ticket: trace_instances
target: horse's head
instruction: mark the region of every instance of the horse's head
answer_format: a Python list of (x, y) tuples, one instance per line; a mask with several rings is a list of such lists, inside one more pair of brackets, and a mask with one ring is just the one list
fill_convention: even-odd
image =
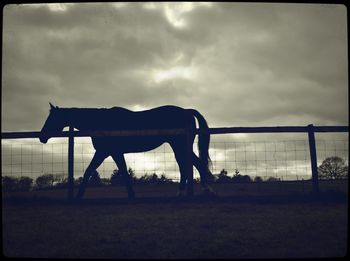
[(39, 138), (40, 142), (45, 143), (47, 143), (48, 139), (52, 137), (53, 136), (50, 136), (49, 132), (62, 131), (66, 124), (66, 118), (65, 120), (62, 114), (62, 109), (61, 109), (56, 106), (53, 106), (50, 102), (50, 112), (48, 117), (41, 131)]

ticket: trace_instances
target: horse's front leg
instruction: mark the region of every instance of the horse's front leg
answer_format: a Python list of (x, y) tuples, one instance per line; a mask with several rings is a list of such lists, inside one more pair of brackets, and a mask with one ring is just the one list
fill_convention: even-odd
[(85, 192), (86, 186), (94, 170), (96, 170), (101, 164), (107, 156), (106, 154), (102, 153), (100, 153), (96, 151), (89, 165), (85, 171), (82, 182), (81, 183), (79, 187), (78, 194), (77, 192), (76, 198), (78, 199), (82, 198)]
[(126, 162), (124, 157), (123, 153), (115, 153), (111, 155), (117, 166), (121, 174), (124, 178), (126, 186), (128, 193), (128, 197), (130, 198), (134, 198), (135, 196), (135, 194), (132, 185), (132, 180), (129, 174), (128, 174)]
[(182, 139), (178, 138), (175, 142), (171, 143), (170, 144), (174, 152), (175, 158), (178, 164), (180, 172), (180, 178), (179, 189), (177, 195), (177, 196), (182, 197), (186, 195), (186, 184), (188, 177), (187, 168), (186, 170), (187, 165), (186, 154), (186, 145), (184, 141)]

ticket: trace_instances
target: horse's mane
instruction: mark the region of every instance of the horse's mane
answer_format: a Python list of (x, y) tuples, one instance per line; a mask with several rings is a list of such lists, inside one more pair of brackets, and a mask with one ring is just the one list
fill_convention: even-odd
[(131, 110), (121, 107), (115, 107), (117, 106), (110, 108), (80, 108), (76, 107), (68, 108), (59, 108), (60, 111), (65, 112), (94, 112), (111, 111), (129, 112), (133, 112)]

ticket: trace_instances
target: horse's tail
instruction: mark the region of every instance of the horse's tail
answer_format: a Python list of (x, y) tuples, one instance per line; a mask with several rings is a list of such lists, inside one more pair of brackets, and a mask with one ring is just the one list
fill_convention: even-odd
[(196, 110), (192, 109), (188, 109), (198, 121), (200, 131), (204, 130), (204, 132), (200, 132), (198, 135), (198, 145), (199, 157), (206, 167), (208, 172), (210, 172), (210, 167), (211, 169), (212, 163), (209, 154), (210, 135), (208, 131), (208, 125), (204, 117)]

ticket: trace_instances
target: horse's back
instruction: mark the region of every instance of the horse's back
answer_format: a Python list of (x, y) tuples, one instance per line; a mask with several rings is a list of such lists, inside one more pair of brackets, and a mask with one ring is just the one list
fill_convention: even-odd
[[(180, 107), (168, 105), (141, 111), (132, 111), (118, 107), (110, 108), (108, 114), (108, 129), (123, 130), (161, 129), (184, 128), (186, 125), (186, 110)], [(118, 150), (124, 152), (138, 152), (151, 150), (159, 146), (163, 143), (173, 140), (173, 137), (165, 136), (138, 136), (134, 137), (93, 137), (93, 142), (96, 149), (102, 149), (107, 151), (112, 150)]]
[(184, 127), (186, 123), (185, 116), (185, 109), (175, 106), (169, 105), (154, 108), (147, 110), (135, 112), (135, 117), (140, 126), (150, 127), (155, 128), (162, 129), (173, 128), (177, 128)]
[(119, 129), (156, 129), (179, 128), (185, 126), (185, 109), (175, 106), (168, 105), (140, 111), (133, 111), (123, 108), (119, 107), (115, 107), (111, 108), (108, 116), (109, 122), (112, 128)]
[(133, 111), (120, 107), (114, 107), (107, 109), (83, 109), (85, 114), (76, 114), (81, 124), (81, 130), (116, 130), (158, 129), (182, 128), (186, 126), (186, 121), (188, 124), (188, 117), (187, 110), (177, 106), (167, 105), (146, 110), (138, 111)]

